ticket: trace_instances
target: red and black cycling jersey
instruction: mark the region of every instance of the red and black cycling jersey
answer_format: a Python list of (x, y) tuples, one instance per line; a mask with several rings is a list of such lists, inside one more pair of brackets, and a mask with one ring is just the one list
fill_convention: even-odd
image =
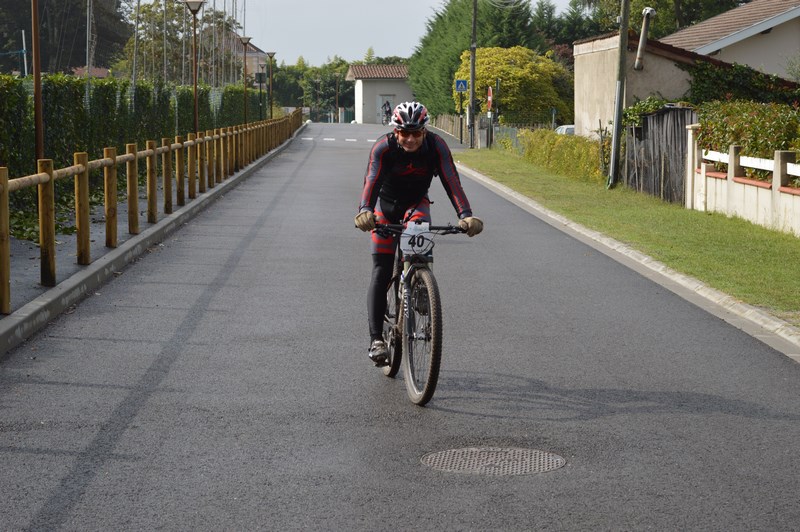
[(427, 130), (422, 145), (414, 152), (408, 153), (399, 146), (394, 132), (387, 133), (376, 142), (371, 151), (364, 181), (359, 210), (368, 209), (374, 211), (378, 198), (400, 205), (410, 206), (422, 200), (427, 194), (434, 176), (438, 175), (459, 217), (463, 218), (472, 215), (471, 209), (463, 188), (449, 148), (441, 137)]

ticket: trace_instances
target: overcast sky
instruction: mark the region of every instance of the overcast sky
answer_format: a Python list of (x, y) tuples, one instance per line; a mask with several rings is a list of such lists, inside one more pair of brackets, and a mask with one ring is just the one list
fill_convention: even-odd
[[(436, 10), (441, 10), (446, 0), (402, 0), (395, 2), (385, 2), (381, 0), (354, 0), (343, 2), (327, 0), (237, 0), (238, 21), (245, 24), (245, 34), (251, 37), (254, 45), (265, 51), (274, 51), (276, 63), (295, 64), (301, 55), (309, 65), (320, 66), (336, 55), (348, 61), (362, 60), (371, 46), (377, 57), (395, 56), (410, 57), (426, 30), (426, 23)], [(558, 14), (568, 6), (569, 0), (553, 0)], [(224, 0), (207, 0), (208, 8), (216, 1), (216, 10), (222, 10)], [(231, 13), (232, 0), (227, 0), (228, 9)]]

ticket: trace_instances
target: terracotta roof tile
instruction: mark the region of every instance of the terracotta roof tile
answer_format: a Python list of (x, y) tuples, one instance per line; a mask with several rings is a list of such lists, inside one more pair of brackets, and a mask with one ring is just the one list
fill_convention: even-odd
[(760, 23), (794, 9), (800, 7), (800, 0), (753, 0), (748, 3), (667, 36), (660, 39), (663, 43), (689, 50), (696, 50)]
[(408, 69), (407, 65), (397, 65), (369, 64), (367, 65), (351, 65), (347, 71), (346, 79), (350, 81), (357, 79), (408, 79)]

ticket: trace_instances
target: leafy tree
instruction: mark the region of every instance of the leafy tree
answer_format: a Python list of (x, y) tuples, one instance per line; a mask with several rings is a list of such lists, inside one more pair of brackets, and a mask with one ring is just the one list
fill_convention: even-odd
[[(455, 112), (454, 104), (449, 95), (453, 91), (454, 74), (459, 65), (462, 53), (470, 49), (472, 28), (473, 4), (471, 0), (451, 0), (427, 21), (427, 31), (409, 62), (409, 82), (417, 98), (424, 102), (433, 114), (446, 114)], [(518, 45), (534, 49), (543, 47), (544, 41), (531, 24), (531, 15), (529, 3), (519, 0), (513, 0), (502, 3), (488, 0), (479, 0), (477, 14), (477, 45), (482, 46), (493, 46), (510, 47)]]
[(534, 30), (536, 31), (546, 39), (550, 41), (555, 41), (561, 33), (560, 25), (560, 21), (556, 14), (556, 5), (550, 0), (537, 0), (534, 10), (532, 13), (531, 24)]
[[(48, 72), (64, 72), (86, 64), (86, 0), (39, 0), (39, 27), (41, 70)], [(99, 66), (109, 66), (121, 50), (132, 30), (124, 17), (128, 7), (116, 0), (93, 0), (94, 30), (96, 36), (93, 64)], [(22, 56), (13, 52), (22, 51), (22, 30), (26, 33), (26, 47), (29, 55), (31, 50), (31, 0), (3, 0), (0, 11), (0, 69), (8, 71), (15, 69), (22, 70)], [(28, 60), (29, 69), (32, 68), (30, 54)]]
[[(129, 22), (133, 28), (138, 28), (138, 43), (134, 34), (126, 42), (120, 59), (114, 66), (115, 75), (132, 78), (135, 47), (137, 54), (136, 61), (137, 79), (164, 79), (164, 58), (165, 52), (167, 66), (166, 81), (177, 83), (191, 83), (192, 71), (192, 19), (181, 0), (167, 0), (166, 19), (166, 32), (164, 21), (165, 17), (163, 0), (148, 3), (141, 3), (137, 25), (135, 10), (128, 10)], [(198, 68), (198, 78), (200, 82), (221, 85), (228, 81), (233, 83), (241, 69), (241, 43), (234, 37), (240, 26), (234, 18), (224, 12), (206, 6), (197, 24)]]
[[(660, 38), (734, 8), (751, 0), (630, 0), (631, 27), (635, 28), (641, 21), (641, 12), (646, 7), (655, 8), (657, 13), (650, 26), (650, 38)], [(618, 28), (616, 20), (620, 12), (620, 0), (581, 0), (582, 2), (595, 8), (597, 18), (602, 29), (607, 30)]]
[[(496, 80), (501, 79), (500, 91), (496, 95), (494, 104), (500, 107), (500, 118), (503, 123), (526, 124), (549, 122), (551, 118), (551, 109), (555, 108), (560, 121), (570, 123), (573, 118), (573, 81), (571, 73), (562, 65), (527, 48), (517, 46), (510, 48), (479, 48), (476, 52), (476, 91), (483, 95), (488, 87), (495, 87)], [(469, 76), (470, 62), (470, 55), (467, 51), (462, 54), (460, 65), (454, 76), (462, 79)], [(482, 99), (480, 103), (481, 111), (486, 111), (486, 101)], [(453, 102), (459, 101), (457, 93), (452, 89)]]

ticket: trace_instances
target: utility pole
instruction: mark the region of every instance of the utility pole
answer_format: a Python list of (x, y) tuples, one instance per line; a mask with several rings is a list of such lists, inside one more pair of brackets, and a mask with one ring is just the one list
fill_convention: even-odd
[(624, 105), (627, 56), (628, 33), (630, 5), (630, 0), (622, 0), (619, 35), (618, 79), (617, 77), (615, 104), (615, 113), (613, 122), (612, 145), (612, 150), (607, 183), (607, 188), (612, 188), (617, 181), (619, 176), (620, 156), (620, 149), (622, 130), (622, 117)]
[(32, 32), (32, 55), (34, 86), (34, 112), (35, 134), (35, 155), (36, 161), (44, 158), (43, 121), (43, 111), (41, 81), (40, 47), (39, 30), (39, 21), (38, 0), (31, 0)]
[(473, 0), (472, 34), (470, 50), (470, 92), (468, 112), (469, 146), (472, 150), (475, 146), (475, 110), (476, 106), (475, 95), (475, 69), (477, 41), (477, 0)]

